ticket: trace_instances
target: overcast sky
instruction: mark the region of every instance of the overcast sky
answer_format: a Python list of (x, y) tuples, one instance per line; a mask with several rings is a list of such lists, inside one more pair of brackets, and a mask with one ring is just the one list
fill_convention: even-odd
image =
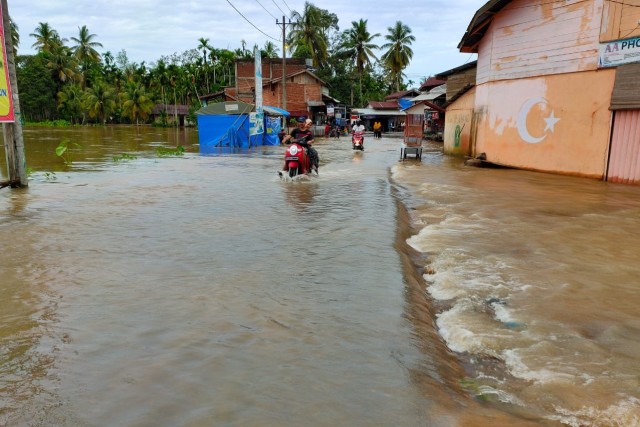
[[(217, 48), (235, 49), (241, 47), (241, 40), (246, 40), (248, 49), (257, 44), (261, 47), (269, 39), (281, 49), (281, 28), (275, 23), (285, 15), (290, 16), (292, 11), (303, 12), (304, 0), (125, 0), (8, 0), (9, 11), (20, 32), (19, 54), (33, 53), (32, 45), (36, 39), (29, 36), (40, 22), (47, 22), (64, 38), (77, 37), (79, 27), (85, 25), (103, 46), (100, 52), (110, 51), (114, 55), (124, 48), (131, 62), (154, 64), (159, 58), (197, 47), (199, 37), (208, 38), (210, 44)], [(417, 86), (422, 78), (442, 72), (476, 59), (476, 55), (459, 53), (457, 46), (474, 14), (486, 0), (389, 0), (349, 1), (323, 0), (310, 2), (338, 16), (341, 31), (351, 27), (351, 22), (366, 18), (370, 34), (381, 33), (373, 42), (379, 45), (385, 44), (384, 36), (398, 19), (409, 26), (416, 40), (412, 46), (414, 53), (412, 61), (405, 73)]]

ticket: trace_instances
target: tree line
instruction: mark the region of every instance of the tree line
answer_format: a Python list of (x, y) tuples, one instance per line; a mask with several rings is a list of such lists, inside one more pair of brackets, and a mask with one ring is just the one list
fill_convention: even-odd
[[(124, 48), (114, 55), (110, 51), (100, 54), (97, 49), (104, 47), (86, 26), (79, 27), (77, 36), (65, 39), (46, 22), (40, 22), (30, 35), (35, 40), (32, 46), (37, 52), (33, 55), (16, 55), (16, 69), (23, 118), (28, 122), (64, 120), (74, 124), (147, 123), (155, 105), (189, 105), (191, 114), (201, 107), (198, 96), (218, 92), (235, 83), (235, 59), (252, 58), (254, 49), (247, 49), (246, 42), (241, 40), (241, 47), (234, 50), (216, 48), (204, 37), (198, 39), (195, 48), (161, 57), (153, 64), (131, 62)], [(314, 72), (329, 85), (332, 96), (351, 106), (364, 106), (368, 100), (380, 100), (390, 93), (406, 89), (403, 71), (409, 64), (413, 55), (411, 44), (415, 39), (410, 28), (399, 21), (388, 28), (382, 45), (375, 44), (375, 39), (382, 36), (378, 33), (372, 34), (365, 19), (352, 22), (350, 27), (343, 31), (339, 29), (337, 15), (306, 2), (303, 11), (292, 13), (290, 31), (287, 37), (288, 57), (312, 58)], [(263, 58), (279, 58), (279, 48), (267, 40), (259, 51)], [(20, 43), (17, 24), (11, 21), (11, 34), (14, 47), (17, 51)], [(169, 123), (166, 108), (159, 111), (160, 123)], [(378, 50), (384, 51), (379, 58), (375, 55)]]

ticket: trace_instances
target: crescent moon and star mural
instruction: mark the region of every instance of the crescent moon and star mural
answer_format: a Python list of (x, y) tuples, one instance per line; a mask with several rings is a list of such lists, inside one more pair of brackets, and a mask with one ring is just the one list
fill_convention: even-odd
[(546, 99), (542, 97), (534, 97), (536, 98), (531, 98), (524, 102), (521, 107), (517, 117), (517, 127), (519, 135), (526, 143), (536, 144), (542, 142), (547, 136), (549, 132), (553, 133), (555, 129), (555, 126), (561, 118), (556, 117), (554, 112), (552, 109), (548, 117), (542, 119), (546, 122), (542, 135), (538, 136), (532, 135), (528, 129), (527, 122), (528, 117), (534, 106), (541, 104), (544, 108), (550, 105)]

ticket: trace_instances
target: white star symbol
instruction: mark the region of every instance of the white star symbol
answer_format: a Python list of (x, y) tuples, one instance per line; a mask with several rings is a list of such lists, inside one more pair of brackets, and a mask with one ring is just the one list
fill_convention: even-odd
[(551, 130), (549, 131), (554, 132), (554, 127), (556, 123), (561, 120), (559, 118), (555, 117), (554, 113), (553, 109), (549, 117), (545, 118), (544, 121), (546, 122), (546, 126), (544, 130), (544, 131)]

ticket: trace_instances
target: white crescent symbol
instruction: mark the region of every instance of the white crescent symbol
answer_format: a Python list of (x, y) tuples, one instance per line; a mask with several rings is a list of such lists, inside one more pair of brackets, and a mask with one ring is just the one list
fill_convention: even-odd
[(526, 121), (527, 121), (527, 117), (532, 107), (537, 104), (542, 103), (546, 104), (547, 100), (541, 97), (536, 98), (532, 98), (526, 101), (522, 106), (518, 114), (517, 121), (517, 126), (518, 132), (521, 138), (526, 142), (534, 144), (542, 141), (546, 138), (547, 134), (546, 133), (542, 136), (537, 138), (533, 137), (528, 131)]

